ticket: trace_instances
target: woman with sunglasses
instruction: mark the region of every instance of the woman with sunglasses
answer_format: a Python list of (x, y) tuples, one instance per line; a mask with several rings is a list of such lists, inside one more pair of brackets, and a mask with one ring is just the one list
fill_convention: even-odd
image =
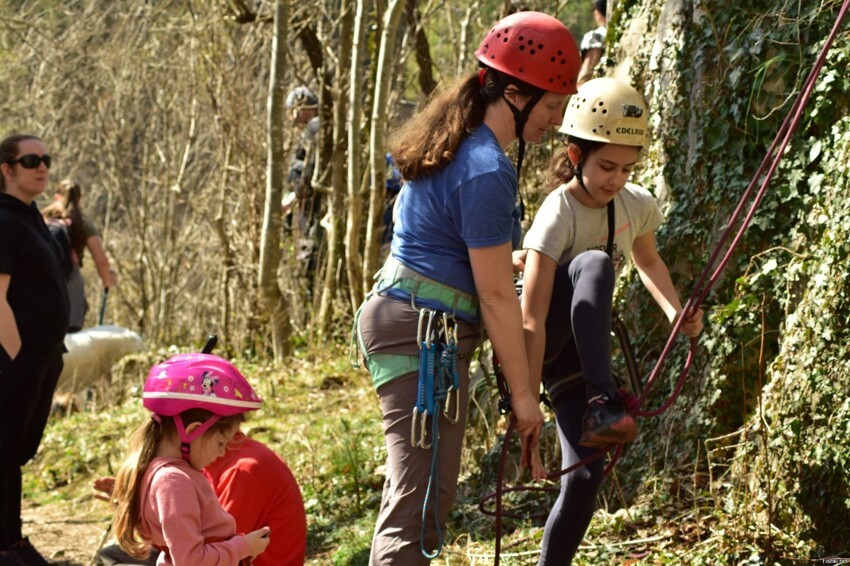
[(63, 366), (63, 341), (68, 325), (68, 296), (57, 247), (34, 201), (46, 189), (51, 161), (42, 141), (33, 135), (12, 135), (0, 142), (0, 456), (0, 564), (44, 565), (48, 563), (23, 536), (21, 514), (22, 484), (22, 467), (34, 456), (40, 443), (49, 412), (52, 396)]
[[(383, 267), (377, 285), (361, 309), (358, 327), (360, 346), (380, 399), (387, 452), (386, 479), (371, 551), (371, 564), (424, 564), (439, 555), (446, 518), (456, 496), (467, 407), (470, 356), (483, 322), (511, 391), (511, 409), (525, 450), (537, 443), (543, 421), (537, 392), (531, 386), (523, 339), (520, 308), (513, 281), (512, 251), (520, 242), (522, 207), (517, 205), (519, 172), (525, 144), (538, 142), (561, 122), (563, 103), (574, 90), (580, 61), (576, 42), (567, 28), (557, 18), (537, 12), (517, 12), (496, 23), (486, 34), (475, 54), (480, 68), (439, 91), (396, 135), (390, 149), (405, 182), (394, 206), (395, 223), (390, 256)], [(442, 348), (440, 382), (450, 366), (453, 384), (433, 387), (434, 348)], [(518, 164), (515, 168), (505, 151), (518, 141)]]
[(80, 271), (83, 261), (83, 253), (86, 248), (91, 255), (105, 292), (115, 285), (115, 275), (105, 251), (100, 232), (94, 224), (82, 211), (81, 203), (82, 197), (80, 184), (71, 179), (64, 179), (59, 183), (54, 201), (43, 209), (42, 213), (48, 222), (60, 222), (67, 225), (67, 232), (70, 242), (72, 266), (67, 280), (70, 302), (70, 320), (68, 332), (75, 332), (81, 330), (89, 306), (85, 294), (85, 282)]

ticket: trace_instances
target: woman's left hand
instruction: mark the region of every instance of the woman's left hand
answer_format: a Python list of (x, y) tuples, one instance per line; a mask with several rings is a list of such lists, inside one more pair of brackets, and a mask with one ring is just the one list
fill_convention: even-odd
[[(704, 312), (700, 309), (697, 309), (692, 315), (684, 319), (679, 329), (679, 332), (691, 338), (697, 337), (703, 329), (703, 324), (702, 320)], [(675, 323), (682, 315), (684, 311), (679, 310), (676, 315), (673, 322)]]

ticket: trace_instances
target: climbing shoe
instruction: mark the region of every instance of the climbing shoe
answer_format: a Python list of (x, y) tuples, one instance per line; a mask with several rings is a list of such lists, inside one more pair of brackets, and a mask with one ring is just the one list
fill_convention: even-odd
[(584, 447), (600, 447), (615, 443), (625, 443), (633, 441), (637, 433), (637, 427), (633, 418), (626, 410), (620, 399), (614, 400), (605, 395), (592, 398), (589, 402), (582, 418), (582, 435), (579, 442)]

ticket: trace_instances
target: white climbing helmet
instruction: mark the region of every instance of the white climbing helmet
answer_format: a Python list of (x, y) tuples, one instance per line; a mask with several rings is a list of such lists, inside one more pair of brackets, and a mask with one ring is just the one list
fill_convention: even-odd
[(590, 141), (641, 147), (647, 146), (649, 142), (648, 127), (648, 108), (642, 95), (630, 85), (612, 78), (598, 78), (583, 83), (576, 94), (571, 97), (559, 132)]

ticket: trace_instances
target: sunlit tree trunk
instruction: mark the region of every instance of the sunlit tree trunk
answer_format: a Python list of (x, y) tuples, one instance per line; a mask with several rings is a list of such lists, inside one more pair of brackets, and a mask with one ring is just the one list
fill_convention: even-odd
[(280, 263), (281, 199), (286, 170), (283, 150), (285, 119), (284, 103), (286, 92), (285, 74), (286, 64), (285, 53), (286, 45), (285, 41), (288, 18), (288, 4), (286, 0), (277, 0), (275, 7), (274, 26), (268, 100), (266, 191), (260, 254), (259, 285), (265, 305), (269, 313), (275, 361), (280, 362), (290, 351), (291, 326), (288, 301), (281, 291), (276, 274)]
[[(346, 90), (347, 72), (343, 65), (338, 65), (335, 83), (337, 93), (333, 115), (333, 151), (331, 159), (331, 184), (328, 199), (328, 217), (329, 221), (328, 240), (328, 252), (318, 320), (320, 337), (324, 337), (329, 326), (333, 308), (333, 299), (339, 286), (339, 279), (342, 273), (344, 223), (345, 219), (346, 175), (346, 114), (347, 102), (343, 94)], [(339, 31), (339, 61), (349, 61), (351, 51), (353, 12), (353, 0), (343, 0), (341, 6), (342, 14)]]
[(349, 296), (352, 310), (356, 310), (363, 299), (370, 283), (369, 273), (364, 273), (362, 268), (361, 239), (363, 198), (361, 173), (362, 165), (360, 146), (363, 138), (361, 130), (363, 85), (364, 75), (362, 62), (365, 34), (368, 24), (368, 15), (372, 3), (371, 0), (357, 0), (352, 45), (350, 72), (349, 109), (347, 122), (348, 140), (348, 173), (347, 177), (348, 201), (348, 211), (345, 241)]
[(387, 110), (387, 102), (392, 75), (395, 71), (393, 64), (393, 54), (399, 20), (404, 10), (405, 0), (391, 0), (384, 15), (384, 21), (378, 58), (375, 90), (371, 123), (370, 163), (371, 169), (371, 182), (364, 262), (364, 274), (372, 274), (377, 270), (380, 252), (380, 239), (383, 229), (383, 218), (386, 196), (386, 184), (385, 137)]

